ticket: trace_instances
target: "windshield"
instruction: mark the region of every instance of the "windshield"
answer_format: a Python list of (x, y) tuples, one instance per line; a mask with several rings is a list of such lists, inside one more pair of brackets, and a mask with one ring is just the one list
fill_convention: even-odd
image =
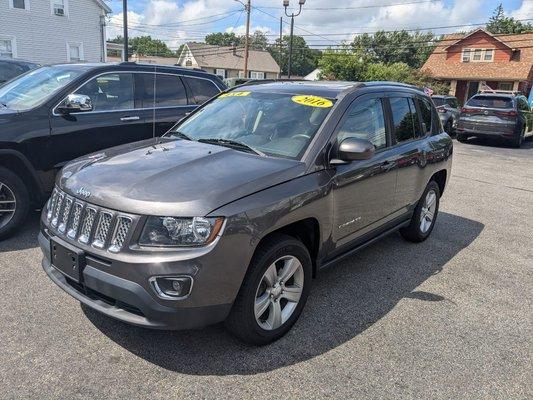
[(242, 143), (258, 153), (274, 156), (298, 159), (302, 156), (309, 144), (333, 106), (335, 100), (314, 96), (305, 96), (293, 94), (249, 91), (233, 91), (221, 95), (182, 123), (173, 128), (166, 136), (175, 137), (185, 137), (195, 140), (217, 139)]
[(42, 67), (27, 73), (9, 82), (0, 88), (0, 104), (11, 109), (19, 111), (30, 109), (38, 105), (79, 76), (84, 73), (88, 69), (78, 66), (66, 65), (64, 66), (50, 66)]
[(497, 108), (506, 109), (513, 108), (513, 103), (512, 99), (508, 97), (496, 96), (475, 96), (468, 101), (466, 105), (473, 107), (493, 108)]

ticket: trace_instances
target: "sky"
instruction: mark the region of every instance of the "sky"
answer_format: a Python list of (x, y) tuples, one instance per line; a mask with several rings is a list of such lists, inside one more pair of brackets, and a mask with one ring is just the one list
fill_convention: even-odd
[[(415, 29), (426, 30), (430, 28), (436, 34), (470, 30), (486, 22), (501, 1), (507, 15), (520, 19), (533, 19), (533, 0), (350, 0), (307, 0), (300, 15), (295, 18), (295, 34), (302, 35), (313, 48), (337, 45), (359, 33), (380, 30)], [(128, 14), (129, 36), (149, 35), (161, 39), (171, 48), (175, 49), (181, 44), (188, 41), (202, 41), (206, 34), (213, 32), (233, 32), (244, 35), (246, 16), (243, 5), (236, 0), (128, 0)], [(267, 34), (272, 42), (279, 34), (280, 17), (284, 15), (283, 0), (252, 0), (251, 31), (260, 30)], [(105, 0), (113, 11), (108, 23), (107, 32), (108, 38), (113, 38), (122, 33), (122, 0)], [(285, 35), (289, 30), (289, 18), (284, 17), (283, 29)], [(298, 0), (291, 0), (290, 5), (294, 13), (298, 11)]]

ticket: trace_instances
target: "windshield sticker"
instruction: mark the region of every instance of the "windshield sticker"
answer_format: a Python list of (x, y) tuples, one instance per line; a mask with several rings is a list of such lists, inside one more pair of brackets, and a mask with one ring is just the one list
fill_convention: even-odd
[(292, 97), (292, 101), (296, 103), (301, 105), (319, 108), (329, 108), (333, 106), (333, 102), (330, 100), (322, 97), (309, 95), (298, 95)]
[(243, 97), (248, 96), (252, 93), (249, 91), (234, 91), (232, 92), (224, 93), (219, 96), (219, 98), (236, 97)]

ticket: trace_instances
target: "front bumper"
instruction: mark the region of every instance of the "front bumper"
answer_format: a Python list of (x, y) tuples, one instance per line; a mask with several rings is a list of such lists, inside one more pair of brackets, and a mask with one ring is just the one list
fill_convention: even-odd
[[(198, 301), (191, 295), (186, 301), (172, 300), (163, 300), (158, 298), (147, 282), (150, 275), (158, 275), (158, 263), (153, 263), (149, 265), (130, 265), (132, 273), (130, 278), (115, 275), (105, 270), (110, 265), (102, 265), (101, 259), (87, 255), (87, 264), (83, 270), (80, 284), (67, 277), (53, 266), (51, 261), (49, 232), (44, 228), (40, 233), (38, 239), (43, 255), (42, 266), (45, 271), (52, 281), (73, 297), (89, 307), (106, 315), (124, 322), (143, 327), (158, 329), (192, 329), (202, 327), (223, 321), (229, 313), (231, 308), (231, 302), (217, 303), (216, 296), (210, 300), (216, 304), (208, 304), (209, 300)], [(178, 274), (182, 274), (183, 266), (178, 262), (171, 265), (164, 263), (162, 272), (167, 275), (170, 270), (174, 270)], [(142, 269), (146, 270), (146, 275), (138, 277), (138, 271)], [(53, 238), (61, 243), (61, 238)], [(231, 298), (230, 289), (227, 294)], [(125, 265), (120, 265), (122, 271)]]

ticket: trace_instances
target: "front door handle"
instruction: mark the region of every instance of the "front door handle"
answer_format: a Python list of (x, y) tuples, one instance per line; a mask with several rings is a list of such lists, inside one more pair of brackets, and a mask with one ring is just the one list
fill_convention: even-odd
[(136, 121), (140, 119), (140, 117), (138, 116), (130, 116), (128, 117), (123, 117), (119, 119), (123, 122), (134, 121)]

